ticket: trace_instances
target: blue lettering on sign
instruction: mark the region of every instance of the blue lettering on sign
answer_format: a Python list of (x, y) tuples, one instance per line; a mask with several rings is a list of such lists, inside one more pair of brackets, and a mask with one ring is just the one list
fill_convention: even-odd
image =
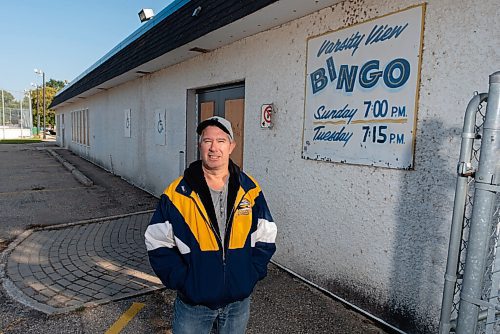
[(320, 57), (322, 53), (327, 54), (353, 49), (351, 55), (354, 55), (360, 44), (365, 36), (364, 34), (361, 36), (358, 30), (355, 34), (352, 34), (350, 38), (346, 38), (342, 41), (339, 39), (335, 42), (329, 40), (325, 40), (322, 44), (317, 53), (317, 57)]
[(311, 83), (313, 92), (313, 95), (322, 90), (326, 87), (328, 83), (328, 79), (325, 75), (325, 70), (324, 68), (320, 68), (310, 74)]
[(388, 88), (398, 88), (404, 85), (409, 79), (411, 67), (409, 61), (403, 58), (397, 58), (391, 61), (384, 69), (380, 69), (380, 64), (379, 60), (369, 60), (360, 68), (359, 75), (357, 75), (359, 65), (354, 65), (350, 66), (345, 64), (341, 65), (337, 74), (334, 64), (333, 57), (329, 57), (326, 62), (328, 73), (327, 78), (325, 68), (321, 67), (310, 74), (311, 83), (313, 94), (320, 92), (328, 85), (329, 81), (332, 83), (337, 80), (336, 90), (340, 90), (344, 89), (345, 92), (353, 92), (355, 83), (357, 77), (360, 85), (360, 86), (367, 89), (375, 87), (381, 77)]
[(379, 68), (379, 60), (370, 60), (363, 65), (360, 72), (359, 77), (359, 82), (362, 87), (367, 89), (373, 87), (377, 84), (378, 80), (382, 75), (383, 71), (378, 70)]
[(321, 141), (340, 142), (344, 142), (344, 147), (349, 141), (353, 135), (353, 132), (344, 132), (345, 128), (345, 126), (340, 129), (340, 131), (321, 131), (326, 127), (324, 126), (319, 126), (314, 128), (315, 133), (313, 137), (313, 141)]
[[(388, 64), (384, 72), (384, 83), (390, 88), (397, 88), (402, 86), (408, 80), (410, 73), (410, 64), (407, 60), (402, 58), (397, 58), (399, 59), (395, 59)], [(394, 76), (395, 69), (399, 71), (399, 77)]]
[(397, 25), (393, 27), (387, 26), (389, 25), (379, 26), (375, 25), (365, 41), (365, 45), (372, 44), (387, 40), (393, 38), (397, 38), (405, 30), (408, 25), (408, 22), (403, 26)]
[(349, 109), (349, 104), (346, 104), (343, 108), (339, 109), (334, 109), (326, 110), (326, 106), (322, 105), (318, 108), (314, 115), (314, 119), (318, 120), (339, 119), (348, 119), (348, 125), (352, 120), (352, 119), (357, 113), (358, 109)]
[(349, 66), (347, 65), (341, 65), (339, 71), (339, 76), (336, 89), (341, 90), (343, 86), (345, 87), (345, 91), (348, 92), (352, 92), (354, 88), (355, 80), (358, 68), (359, 67), (355, 65), (351, 66), (351, 70), (349, 70)]
[[(325, 39), (317, 52), (316, 56), (319, 57), (323, 54), (325, 55), (343, 51), (346, 50), (352, 50), (351, 56), (353, 56), (366, 36), (365, 34), (361, 34), (357, 31), (343, 40), (339, 39), (333, 41)], [(408, 26), (408, 22), (404, 25), (397, 25), (393, 26), (383, 25), (381, 26), (375, 25), (368, 36), (364, 44), (365, 45), (369, 45), (388, 40), (392, 38), (398, 38)]]

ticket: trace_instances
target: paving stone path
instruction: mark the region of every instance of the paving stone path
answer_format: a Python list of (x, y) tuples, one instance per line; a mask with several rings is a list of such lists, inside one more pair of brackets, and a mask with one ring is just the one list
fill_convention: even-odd
[(14, 242), (4, 255), (4, 287), (12, 297), (32, 307), (48, 314), (69, 312), (84, 306), (95, 305), (149, 292), (164, 287), (150, 268), (144, 242), (144, 232), (153, 212), (132, 214), (66, 225), (27, 231)]

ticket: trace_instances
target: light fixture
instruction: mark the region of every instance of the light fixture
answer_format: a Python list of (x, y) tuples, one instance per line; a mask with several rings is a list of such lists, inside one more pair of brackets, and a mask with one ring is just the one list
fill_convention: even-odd
[(141, 9), (141, 10), (138, 14), (141, 22), (143, 22), (147, 21), (153, 17), (154, 15), (154, 13), (153, 9)]
[(201, 11), (203, 9), (201, 8), (203, 7), (199, 6), (196, 8), (195, 9), (192, 14), (192, 17), (197, 17)]

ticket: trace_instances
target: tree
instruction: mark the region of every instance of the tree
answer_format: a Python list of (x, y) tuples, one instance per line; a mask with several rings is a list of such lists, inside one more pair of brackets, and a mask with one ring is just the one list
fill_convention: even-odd
[[(4, 104), (5, 108), (17, 108), (19, 107), (19, 103), (11, 93), (7, 91), (3, 90), (3, 92)], [(1, 95), (0, 95), (0, 99), (1, 99)], [(0, 108), (2, 107), (0, 104)], [(1, 104), (1, 100), (0, 101)]]
[(46, 84), (47, 87), (51, 87), (55, 89), (56, 89), (57, 92), (63, 88), (67, 84), (67, 80), (63, 81), (52, 79), (50, 79)]
[[(53, 79), (46, 82), (45, 91), (46, 121), (46, 126), (54, 128), (55, 124), (55, 111), (51, 109), (48, 109), (48, 107), (52, 102), (56, 94), (65, 86), (66, 83), (67, 82)], [(37, 124), (38, 113), (40, 113), (40, 126), (43, 127), (43, 88), (39, 86), (39, 90), (38, 95), (36, 89), (31, 90), (31, 94), (33, 113), (33, 124)], [(40, 106), (40, 110), (37, 109), (38, 104)], [(38, 99), (40, 99), (39, 104), (38, 103)]]

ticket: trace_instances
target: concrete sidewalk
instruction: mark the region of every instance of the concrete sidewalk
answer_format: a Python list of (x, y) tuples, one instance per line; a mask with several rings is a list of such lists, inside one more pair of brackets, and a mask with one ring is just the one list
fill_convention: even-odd
[[(48, 173), (41, 176), (65, 181), (57, 185), (65, 195), (69, 188), (80, 195), (63, 198), (56, 196), (47, 199), (45, 205), (55, 208), (51, 214), (60, 217), (52, 220), (55, 224), (41, 224), (27, 229), (13, 240), (0, 257), (0, 277), (4, 290), (10, 298), (28, 307), (53, 316), (62, 313), (71, 318), (85, 310), (106, 307), (120, 300), (142, 298), (146, 300), (152, 310), (165, 310), (158, 323), (153, 330), (147, 319), (142, 325), (132, 324), (129, 332), (167, 332), (171, 318), (172, 304), (175, 294), (167, 290), (161, 290), (161, 298), (156, 297), (162, 286), (149, 266), (143, 235), (152, 213), (150, 196), (110, 174), (65, 150), (53, 149), (57, 154), (94, 182), (92, 186), (79, 185), (75, 178), (71, 179), (71, 171), (52, 165), (55, 175)], [(378, 324), (293, 277), (275, 266), (270, 264), (268, 277), (257, 285), (253, 298), (248, 333), (391, 333), (391, 329)], [(101, 199), (114, 192), (129, 193), (127, 200), (145, 204), (138, 207), (129, 203), (121, 214), (102, 216)], [(58, 208), (73, 210), (73, 216), (80, 216), (78, 207), (85, 201), (91, 201), (96, 192), (101, 196), (93, 203), (85, 203), (87, 221), (64, 221), (61, 217), (71, 217), (67, 212), (60, 212)], [(65, 333), (44, 323), (43, 317), (38, 317), (38, 326), (50, 326), (52, 333)], [(0, 210), (11, 201), (2, 202), (2, 189), (0, 189)], [(21, 327), (13, 333), (30, 331), (29, 327)], [(39, 193), (16, 191), (31, 197)], [(119, 213), (117, 209), (107, 207), (106, 212)], [(18, 168), (22, 168), (21, 159), (15, 159)], [(40, 151), (40, 147), (20, 148)], [(3, 235), (12, 235), (12, 231), (1, 231)], [(53, 201), (67, 202), (62, 207)], [(55, 161), (54, 157), (45, 152), (41, 152)], [(27, 160), (24, 168), (31, 168)], [(42, 180), (36, 180), (40, 184), (47, 184)], [(10, 170), (7, 165), (2, 171)], [(0, 313), (7, 311), (0, 307)], [(2, 320), (0, 315), (0, 333)]]

